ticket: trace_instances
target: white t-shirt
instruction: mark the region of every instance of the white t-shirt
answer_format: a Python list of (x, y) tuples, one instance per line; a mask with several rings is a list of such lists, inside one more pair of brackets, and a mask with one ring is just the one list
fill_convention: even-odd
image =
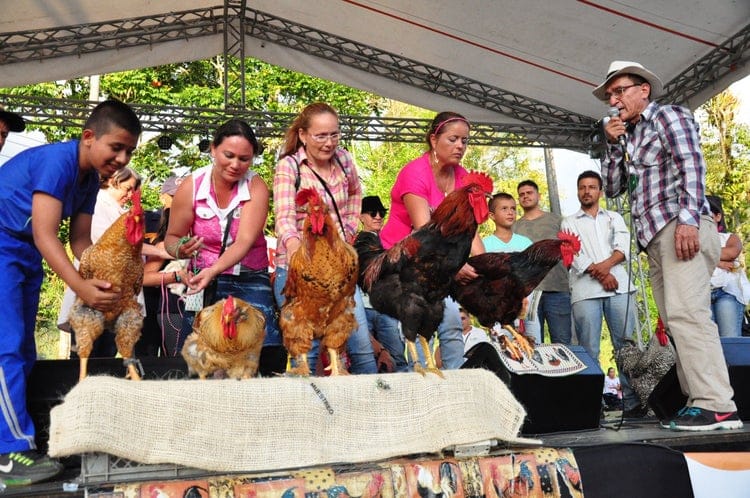
[(609, 376), (605, 376), (604, 388), (603, 393), (608, 393), (618, 395), (619, 391), (620, 383), (619, 379), (617, 377), (611, 378)]
[(468, 333), (463, 334), (464, 348), (464, 353), (468, 352), (472, 347), (481, 342), (490, 342), (488, 335), (484, 330), (477, 327), (472, 327)]

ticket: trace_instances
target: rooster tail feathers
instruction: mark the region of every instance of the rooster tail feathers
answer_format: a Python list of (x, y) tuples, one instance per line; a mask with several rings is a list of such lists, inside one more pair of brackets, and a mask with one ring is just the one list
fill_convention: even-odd
[(364, 271), (363, 278), (363, 290), (368, 293), (371, 291), (372, 284), (379, 279), (384, 261), (387, 256), (387, 252), (382, 252), (371, 260)]
[(477, 171), (470, 171), (463, 179), (463, 186), (467, 186), (472, 184), (476, 184), (484, 193), (488, 194), (492, 193), (493, 189), (493, 181), (491, 177), (485, 173)]

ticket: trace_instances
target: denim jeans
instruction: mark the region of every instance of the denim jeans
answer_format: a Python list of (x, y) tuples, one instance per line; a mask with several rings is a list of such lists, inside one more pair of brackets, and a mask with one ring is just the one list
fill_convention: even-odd
[(375, 338), (389, 353), (393, 359), (394, 367), (394, 372), (405, 372), (410, 370), (405, 355), (405, 343), (401, 334), (399, 321), (388, 315), (379, 312), (372, 308), (365, 308), (368, 326), (370, 331)]
[(535, 338), (542, 343), (544, 339), (543, 327), (546, 320), (551, 342), (569, 345), (572, 341), (572, 329), (571, 312), (570, 293), (566, 292), (550, 292), (544, 291), (542, 294), (538, 304), (535, 320), (525, 320), (526, 334)]
[[(265, 335), (263, 346), (278, 346), (282, 345), (274, 303), (269, 274), (264, 271), (244, 273), (239, 278), (223, 274), (218, 277), (216, 296), (217, 301), (231, 295), (247, 302), (257, 308), (263, 313), (266, 320)], [(177, 351), (181, 351), (187, 336), (191, 333), (196, 312), (185, 311), (180, 332), (177, 342), (178, 346)]]
[[(584, 347), (593, 360), (599, 363), (600, 344), (602, 331), (602, 319), (605, 319), (610, 332), (610, 337), (615, 351), (619, 350), (624, 344), (624, 340), (632, 338), (636, 318), (635, 301), (632, 293), (627, 293), (606, 297), (586, 299), (573, 303), (572, 308), (577, 337), (580, 345)], [(630, 385), (627, 376), (620, 372), (620, 382), (623, 394), (624, 410), (636, 409), (640, 404)]]
[(717, 324), (720, 337), (740, 337), (742, 333), (742, 326), (744, 310), (745, 306), (741, 303), (732, 295), (726, 292), (721, 288), (716, 288), (711, 291), (711, 306), (712, 320)]
[[(354, 315), (357, 322), (357, 327), (350, 336), (347, 342), (347, 351), (351, 360), (350, 373), (357, 374), (366, 374), (377, 373), (377, 365), (374, 357), (374, 353), (370, 339), (366, 315), (361, 290), (357, 287), (354, 295), (355, 303)], [(287, 277), (287, 268), (276, 267), (274, 282), (274, 293), (277, 303), (280, 309), (285, 301), (282, 293)], [(319, 354), (319, 340), (313, 340), (311, 349), (307, 355), (311, 371), (315, 372)]]

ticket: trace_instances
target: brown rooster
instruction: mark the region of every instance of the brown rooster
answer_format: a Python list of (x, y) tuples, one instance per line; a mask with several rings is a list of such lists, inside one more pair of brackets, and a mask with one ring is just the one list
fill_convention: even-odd
[(122, 215), (104, 232), (99, 240), (84, 251), (80, 260), (79, 274), (85, 279), (96, 278), (110, 282), (113, 288), (122, 291), (121, 300), (113, 309), (105, 313), (93, 309), (77, 298), (71, 310), (69, 320), (74, 331), (80, 359), (80, 380), (87, 376), (87, 364), (94, 342), (110, 326), (115, 332), (117, 349), (127, 367), (129, 377), (134, 380), (140, 380), (133, 358), (133, 349), (141, 334), (143, 316), (137, 297), (141, 289), (143, 277), (143, 262), (141, 256), (145, 227), (145, 217), (140, 201), (140, 193), (136, 191), (133, 196), (131, 209)]
[(473, 238), (479, 225), (488, 218), (487, 197), (492, 190), (492, 179), (484, 173), (469, 173), (463, 180), (464, 186), (450, 193), (434, 211), (428, 223), (370, 261), (366, 268), (364, 278), (364, 289), (369, 295), (373, 308), (400, 320), (409, 355), (414, 360), (416, 372), (425, 373), (418, 360), (415, 341), (418, 337), (425, 353), (427, 370), (442, 376), (429, 350), (428, 342), (443, 319), (444, 300), (448, 295), (452, 281), (469, 256)]
[(197, 374), (201, 380), (210, 375), (238, 379), (247, 379), (255, 376), (258, 370), (260, 355), (265, 335), (265, 318), (262, 312), (250, 304), (231, 295), (224, 299), (220, 300), (212, 305), (202, 309), (195, 318), (192, 332), (186, 339), (182, 353), (191, 374)]
[(574, 257), (580, 250), (580, 239), (570, 232), (560, 231), (557, 239), (547, 239), (536, 242), (522, 252), (502, 253), (485, 253), (468, 258), (468, 262), (480, 276), (468, 283), (453, 282), (451, 295), (485, 327), (492, 327), (495, 323), (499, 323), (513, 334), (515, 344), (503, 339), (507, 350), (516, 359), (520, 359), (520, 352), (524, 351), (530, 356), (533, 352), (533, 347), (525, 337), (517, 333), (512, 326), (515, 319), (520, 317), (525, 299), (560, 259), (566, 267), (570, 266)]
[(307, 213), (302, 230), (300, 247), (291, 257), (288, 264), (287, 280), (283, 290), (285, 301), (280, 310), (279, 323), (286, 349), (298, 364), (287, 372), (294, 375), (310, 375), (310, 369), (307, 359), (307, 354), (311, 348), (313, 339), (320, 339), (321, 347), (326, 348), (329, 355), (331, 375), (347, 374), (340, 361), (339, 355), (351, 333), (357, 326), (354, 314), (354, 295), (358, 274), (358, 258), (355, 249), (343, 240), (329, 213), (328, 208), (316, 190), (309, 188), (298, 191), (295, 203)]

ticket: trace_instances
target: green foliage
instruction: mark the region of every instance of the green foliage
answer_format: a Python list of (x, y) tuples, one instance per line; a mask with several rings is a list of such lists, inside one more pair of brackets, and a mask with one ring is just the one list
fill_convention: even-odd
[(706, 180), (707, 192), (721, 197), (727, 226), (730, 231), (738, 234), (745, 245), (750, 241), (750, 167), (750, 127), (735, 121), (739, 104), (735, 96), (727, 90), (719, 94), (701, 106), (699, 116), (703, 117), (701, 125), (701, 135), (702, 147), (707, 166)]

